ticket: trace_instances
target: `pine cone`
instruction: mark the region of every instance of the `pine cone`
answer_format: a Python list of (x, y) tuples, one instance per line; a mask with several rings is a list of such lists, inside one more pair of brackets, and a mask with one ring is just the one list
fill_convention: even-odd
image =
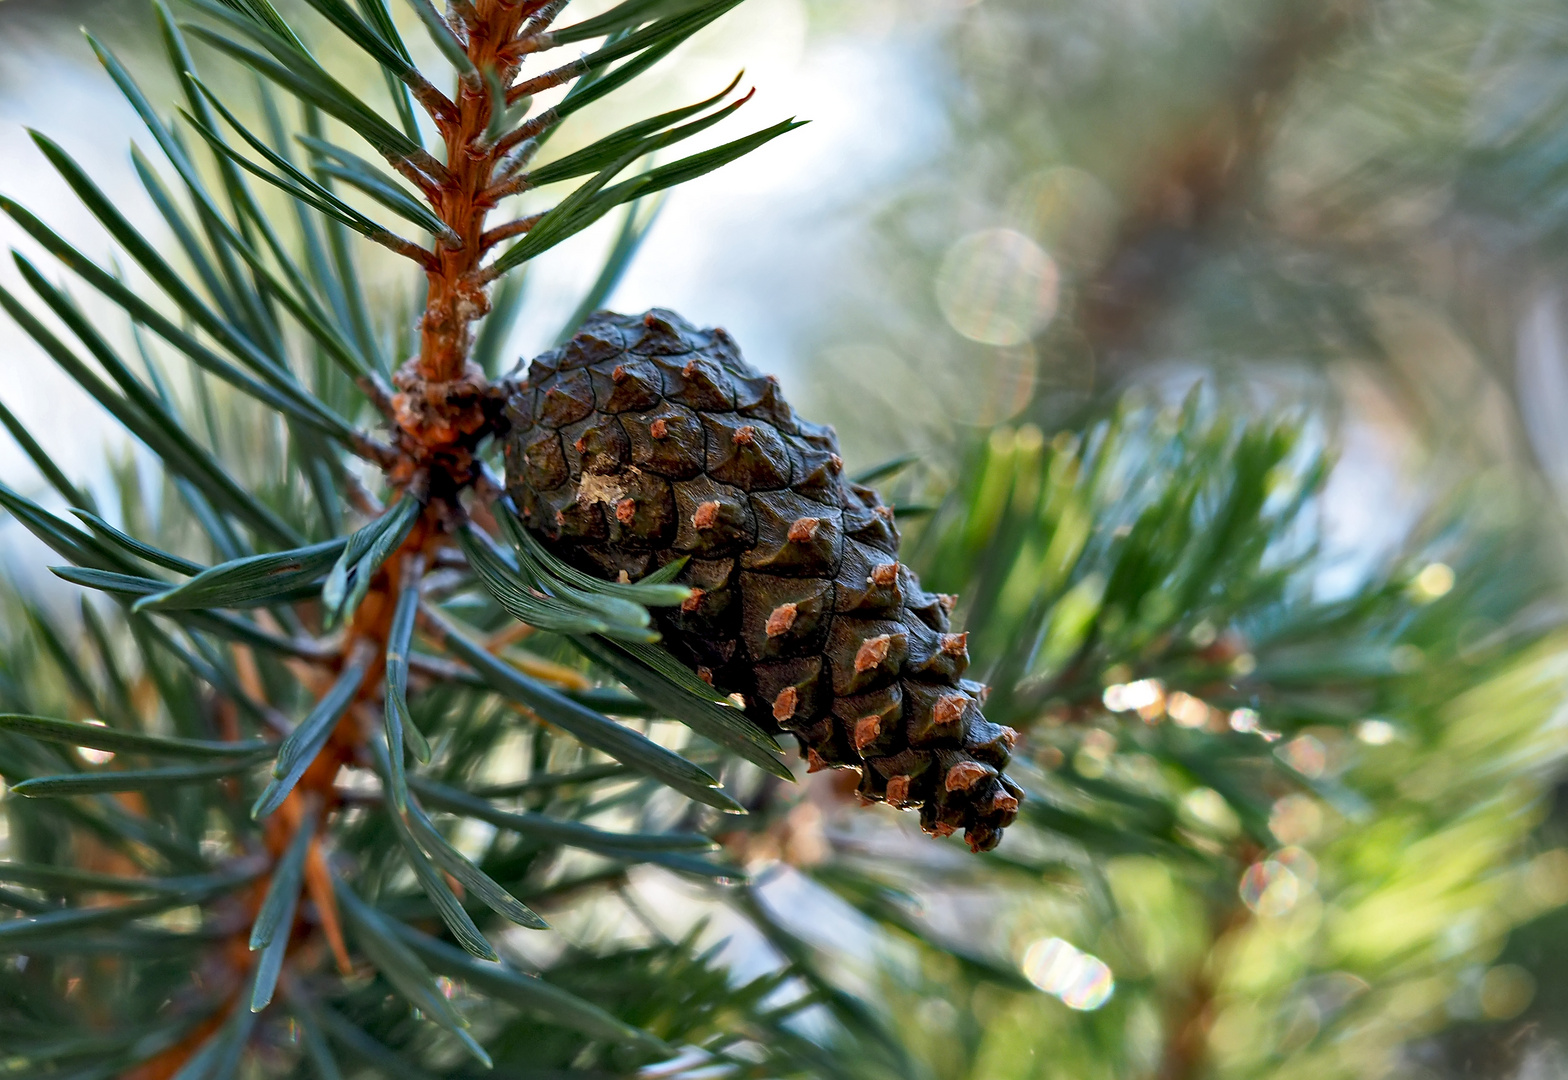
[(722, 692), (742, 695), (748, 716), (770, 731), (786, 730), (800, 739), (812, 772), (826, 767), (859, 769), (862, 797), (920, 810), (922, 827), (941, 836), (962, 828), (973, 850), (989, 850), (1016, 816), (1021, 790), (1002, 773), (1016, 733), (981, 716), (986, 687), (963, 678), (968, 659), (965, 634), (948, 632), (953, 598), (925, 593), (911, 570), (898, 562), (899, 536), (893, 513), (872, 490), (845, 480), (834, 431), (796, 419), (773, 378), (756, 374), (724, 330), (699, 331), (671, 312), (655, 309), (639, 319), (601, 311), (569, 344), (536, 358), (509, 395), (506, 452), (508, 487), (526, 523), (559, 557), (596, 576), (637, 578), (683, 555), (691, 558), (678, 580), (694, 589), (684, 606), (654, 612), (667, 647)]

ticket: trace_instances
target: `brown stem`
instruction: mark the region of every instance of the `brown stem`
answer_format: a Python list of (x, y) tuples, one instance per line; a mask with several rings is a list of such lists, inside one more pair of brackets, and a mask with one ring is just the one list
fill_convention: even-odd
[(530, 139), (537, 137), (559, 120), (559, 113), (553, 107), (532, 118), (500, 139), (497, 144), (499, 150), (504, 153)]
[[(498, 168), (517, 172), (527, 153), (518, 147), (556, 119), (550, 110), (501, 140), (487, 138), (494, 104), (489, 90), (475, 79), (463, 80), (451, 100), (419, 78), (407, 82), (445, 142), (446, 165), (424, 152), (391, 161), (423, 194), (449, 231), (429, 251), (395, 237), (373, 237), (417, 261), (427, 274), (428, 298), (420, 324), (420, 351), (395, 374), (393, 394), (373, 379), (361, 384), (378, 408), (397, 422), (396, 446), (363, 435), (351, 449), (382, 468), (392, 486), (419, 497), (425, 508), (400, 548), (376, 574), (339, 641), (320, 641), (290, 670), (318, 696), (365, 650), (374, 657), (341, 721), (279, 809), (263, 824), (264, 847), (274, 866), (310, 820), (315, 822), (306, 855), (304, 887), (314, 919), (299, 911), (289, 933), (288, 964), (304, 967), (320, 955), (322, 939), (344, 975), (353, 971), (334, 892), (325, 835), (330, 815), (343, 804), (335, 780), (342, 768), (363, 761), (366, 739), (379, 737), (378, 711), (386, 648), (397, 600), (406, 577), (422, 579), (428, 566), (441, 566), (449, 526), (464, 515), (456, 501), (461, 490), (478, 485), (492, 499), (497, 485), (486, 477), (474, 449), (494, 427), (499, 413), (497, 394), (471, 362), (472, 325), (489, 310), (483, 259), (493, 244), (526, 231), (535, 219), (527, 218), (486, 231), (485, 220), (494, 205)], [(553, 0), (462, 0), (454, 6), (474, 69), (493, 72), (508, 86), (562, 4)], [(269, 876), (262, 876), (248, 892), (249, 918), (237, 920), (221, 946), (229, 999), (209, 1022), (129, 1075), (135, 1080), (168, 1080), (186, 1063), (231, 1009), (248, 1007), (239, 997), (256, 955), (248, 949), (249, 928), (267, 892)], [(381, 514), (384, 505), (351, 479), (347, 497), (363, 514)], [(423, 673), (450, 676), (459, 667), (421, 659), (412, 665)], [(259, 684), (252, 692), (270, 714), (271, 709)], [(299, 947), (314, 938), (314, 953)]]
[(586, 61), (579, 59), (511, 87), (506, 94), (508, 104), (513, 104), (522, 99), (562, 85), (574, 78), (585, 73), (589, 69)]
[(525, 35), (515, 51), (521, 54), (546, 51), (555, 47), (556, 43), (553, 35), (545, 33), (534, 35)]
[[(447, 177), (433, 201), (433, 208), (455, 235), (438, 244), (433, 265), (426, 271), (429, 285), (427, 307), (421, 326), (421, 349), (417, 364), (419, 378), (428, 383), (451, 383), (463, 378), (472, 343), (471, 324), (488, 311), (488, 301), (475, 278), (485, 251), (482, 240), (488, 207), (480, 197), (490, 185), (491, 174), (503, 150), (484, 138), (492, 118), (493, 100), (485, 88), (463, 85), (456, 96), (454, 117), (436, 120), (447, 149)], [(474, 12), (475, 18), (469, 27), (467, 52), (476, 70), (494, 71), (504, 86), (515, 78), (519, 61), (508, 55), (506, 47), (516, 35), (522, 17), (518, 9), (491, 4)]]
[[(1210, 903), (1208, 947), (1181, 991), (1171, 1002), (1166, 1041), (1156, 1080), (1196, 1080), (1208, 1071), (1210, 1034), (1216, 1019), (1219, 972), (1210, 968), (1217, 944), (1246, 925), (1252, 916), (1250, 909), (1237, 902), (1235, 892), (1229, 892), (1224, 899)], [(1248, 841), (1236, 845), (1232, 852), (1235, 866), (1247, 866), (1261, 856), (1261, 848)]]
[(529, 21), (524, 27), (520, 36), (524, 43), (538, 42), (547, 38), (551, 44), (539, 46), (539, 50), (553, 46), (553, 38), (544, 33), (546, 29), (568, 4), (570, 0), (545, 0), (545, 2), (530, 5), (536, 10)]
[[(452, 117), (455, 113), (455, 107), (449, 98), (414, 69), (402, 77), (414, 98), (431, 117)], [(415, 181), (419, 186), (424, 187), (419, 181)]]
[(195, 1027), (179, 1042), (122, 1075), (121, 1080), (169, 1080), (179, 1072), (189, 1058), (196, 1053), (207, 1040), (222, 1024), (228, 1012), (220, 1009)]
[(359, 457), (375, 464), (384, 469), (391, 469), (399, 461), (399, 454), (394, 448), (379, 440), (362, 433), (356, 433), (349, 448)]
[[(451, 180), (449, 170), (432, 156), (423, 150), (417, 150), (407, 158), (393, 156), (387, 159), (395, 168), (430, 197), (441, 190), (442, 186)], [(454, 114), (455, 107), (442, 94), (440, 102), (430, 104), (427, 108), (433, 118)]]
[(393, 233), (384, 231), (375, 231), (367, 234), (367, 238), (387, 248), (396, 254), (409, 259), (428, 271), (434, 268), (436, 261), (435, 255), (415, 243)]
[[(422, 263), (427, 275), (427, 305), (420, 321), (420, 352), (397, 372), (392, 406), (407, 464), (399, 467), (403, 474), (441, 458), (445, 470), (462, 473), (470, 463), (472, 447), (493, 422), (497, 406), (482, 373), (470, 363), (474, 324), (489, 311), (487, 288), (491, 280), (481, 264), (496, 238), (486, 236), (486, 218), (497, 202), (491, 194), (497, 169), (518, 140), (488, 137), (496, 101), (479, 79), (461, 80), (450, 110), (431, 113), (446, 147), (446, 165), (434, 188), (423, 187), (432, 207), (448, 229)], [(466, 32), (465, 48), (475, 70), (493, 73), (503, 86), (514, 81), (522, 61), (516, 43), (524, 21), (539, 11), (539, 5), (483, 0), (462, 11)], [(453, 475), (458, 488), (467, 482), (466, 475)]]
[(486, 231), (481, 238), (482, 245), (487, 249), (509, 238), (525, 234), (534, 227), (545, 214), (537, 213), (524, 218), (515, 220), (506, 224)]

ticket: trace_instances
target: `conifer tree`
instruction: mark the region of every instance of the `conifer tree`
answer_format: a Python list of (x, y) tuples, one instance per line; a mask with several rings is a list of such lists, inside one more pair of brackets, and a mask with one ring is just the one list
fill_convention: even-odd
[[(631, 97), (640, 76), (742, 0), (622, 0), (579, 18), (560, 0), (411, 0), (407, 12), (378, 0), (156, 0), (148, 10), (181, 93), (172, 111), (102, 42), (93, 51), (146, 126), (131, 159), (168, 242), (153, 239), (53, 140), (34, 135), (43, 156), (116, 243), (113, 260), (95, 260), (3, 193), (2, 209), (49, 258), (14, 257), (27, 292), (0, 289), (7, 315), (140, 445), (113, 467), (112, 493), (86, 488), (3, 406), (0, 419), (52, 491), (0, 486), (0, 505), (65, 562), (49, 569), (83, 593), (70, 619), (8, 585), (1, 618), (0, 1068), (5, 1075), (195, 1080), (236, 1076), (1048, 1077), (1381, 1076), (1470, 996), (1521, 994), (1518, 968), (1488, 967), (1508, 929), (1568, 900), (1568, 859), (1530, 831), (1565, 747), (1547, 720), (1565, 695), (1555, 569), (1508, 491), (1459, 488), (1350, 590), (1328, 594), (1322, 514), (1336, 439), (1312, 407), (1262, 413), (1241, 394), (1201, 384), (1182, 398), (1108, 379), (1094, 396), (1054, 394), (1048, 378), (1002, 424), (936, 432), (948, 459), (844, 462), (832, 432), (796, 415), (727, 335), (665, 313), (597, 315), (641, 242), (655, 196), (789, 132), (788, 119), (695, 153), (679, 147), (740, 108), (739, 84), (559, 153), (551, 143), (583, 107)], [(1207, 245), (1231, 243), (1294, 81), (1365, 28), (1353, 11), (1281, 3), (1258, 18), (1207, 157), (1179, 159), (1202, 212), (1168, 221), (1157, 198), (1132, 207), (1105, 262), (1037, 345), (1106, 358), (1117, 377), (1138, 367)], [(503, 354), (529, 260), (615, 213), (623, 223), (601, 271), (552, 351), (527, 363)], [(410, 303), (367, 285), (372, 249), (407, 266)], [(441, 70), (416, 65), (408, 29), (429, 36)], [(71, 296), (85, 287), (119, 314), (103, 323)], [(382, 85), (360, 91), (354, 63), (369, 63)]]

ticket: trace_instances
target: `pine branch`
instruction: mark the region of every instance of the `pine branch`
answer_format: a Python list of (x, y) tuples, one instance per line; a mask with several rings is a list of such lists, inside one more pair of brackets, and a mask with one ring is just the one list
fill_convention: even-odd
[[(696, 876), (738, 876), (739, 870), (697, 857), (707, 839), (661, 828), (606, 829), (576, 820), (626, 803), (624, 794), (583, 800), (624, 777), (592, 757), (595, 747), (627, 763), (641, 790), (665, 785), (711, 807), (740, 809), (702, 767), (586, 702), (645, 716), (649, 706), (540, 657), (513, 664), (473, 644), (441, 600), (487, 567), (515, 598), (518, 566), (472, 535), (469, 514), (494, 526), (484, 456), (501, 425), (501, 391), (475, 362), (473, 326), (489, 309), (487, 252), (546, 217), (485, 224), (546, 135), (575, 109), (620, 87), (733, 4), (625, 6), (616, 40), (556, 83), (591, 78), (596, 87), (532, 118), (517, 103), (521, 66), (557, 46), (549, 31), (565, 4), (491, 0), (415, 9), (459, 77), (450, 98), (416, 68), (383, 1), (311, 0), (311, 6), (384, 71), (397, 115), (391, 119), (347, 88), (267, 0), (190, 0), (201, 21), (179, 25), (161, 5), (154, 10), (175, 73), (186, 82), (185, 123), (213, 155), (225, 199), (210, 193), (183, 136), (166, 126), (122, 64), (94, 45), (184, 186), (176, 196), (139, 155), (138, 174), (196, 272), (187, 282), (56, 145), (38, 136), (39, 146), (85, 203), (195, 327), (184, 329), (12, 202), (2, 206), (48, 250), (195, 365), (195, 394), (211, 447), (193, 436), (193, 417), (169, 393), (157, 347), (136, 333), (145, 379), (28, 263), (23, 275), (118, 386), (112, 389), (9, 292), (0, 301), (59, 364), (161, 458), (178, 493), (171, 521), (204, 537), (217, 558), (186, 558), (180, 544), (107, 523), (8, 412), (2, 417), (56, 488), (85, 512), (86, 532), (18, 496), (6, 506), (73, 564), (57, 573), (113, 597), (159, 699), (151, 713), (123, 683), (107, 649), (113, 631), (91, 624), (114, 680), (110, 728), (18, 713), (0, 727), (19, 804), (183, 867), (245, 852), (248, 877), (196, 893), (170, 891), (169, 874), (72, 868), (86, 882), (141, 881), (170, 898), (0, 922), (0, 938), (45, 938), (60, 951), (89, 946), (60, 936), (68, 927), (110, 927), (182, 901), (198, 903), (212, 976), (200, 1014), (178, 979), (161, 990), (179, 1023), (166, 1037), (104, 1048), (98, 1064), (142, 1078), (232, 1073), (279, 1010), (302, 1026), (306, 1055), (331, 1074), (338, 1051), (407, 1071), (417, 1069), (419, 1039), (390, 1033), (357, 1005), (351, 975), (366, 964), (481, 1063), (490, 1059), (424, 964), (453, 971), (453, 958), (384, 909), (414, 902), (415, 920), (434, 912), (468, 951), (494, 960), (488, 916), (543, 929), (524, 897), (545, 896), (550, 854), (568, 844), (617, 862), (650, 862)], [(527, 788), (568, 793), (559, 816), (502, 808), (456, 785), (504, 730), (529, 731), (545, 774), (554, 725), (575, 735), (576, 781)], [(566, 578), (535, 553), (524, 560), (544, 598), (526, 598), (535, 624), (647, 635), (643, 600), (687, 593), (661, 584), (628, 589)], [(426, 276), (417, 350), (376, 340), (345, 229), (414, 259)], [(497, 1000), (548, 1014), (565, 1030), (662, 1055), (663, 1041), (565, 991), (458, 964), (457, 970)], [(306, 131), (293, 135), (267, 94), (265, 139), (195, 73), (187, 32), (299, 101)], [(720, 98), (628, 128), (634, 140), (590, 146), (538, 182), (569, 179), (634, 159), (701, 128), (671, 126)], [(251, 465), (220, 446), (268, 431), (268, 409), (288, 421), (277, 486), (258, 498)], [(453, 842), (423, 802), (523, 837), (476, 859)], [(303, 259), (246, 188), (248, 173), (296, 202)], [(400, 237), (337, 193), (342, 184), (432, 235), (428, 250)], [(323, 113), (369, 143), (396, 176), (325, 137)], [(389, 839), (416, 875), (418, 897), (388, 891)], [(386, 491), (372, 495), (326, 439), (376, 465)], [(96, 687), (61, 647), (53, 652), (81, 700), (98, 712)], [(391, 445), (354, 426), (364, 405), (395, 422)], [(392, 799), (369, 799), (337, 782), (342, 773), (376, 776)], [(329, 364), (290, 355), (290, 318)], [(422, 146), (416, 106), (444, 145), (445, 165)], [(344, 824), (348, 806), (370, 811), (379, 831), (367, 836)], [(416, 353), (385, 387), (380, 356)], [(629, 252), (618, 244), (601, 279), (613, 283)], [(248, 404), (213, 392), (210, 375), (252, 397)], [(114, 758), (93, 768), (51, 745)], [(552, 244), (587, 227), (554, 218)], [(664, 182), (675, 183), (737, 156), (734, 150)], [(273, 777), (259, 790), (251, 767), (270, 758)], [(525, 710), (489, 713), (494, 693)], [(456, 719), (445, 711), (453, 698), (471, 706)], [(225, 822), (217, 840), (204, 831), (208, 818)], [(180, 735), (153, 734), (166, 715)]]

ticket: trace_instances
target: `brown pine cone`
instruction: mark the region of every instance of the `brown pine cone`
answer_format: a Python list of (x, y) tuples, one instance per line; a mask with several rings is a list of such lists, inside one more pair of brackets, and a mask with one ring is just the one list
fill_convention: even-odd
[(724, 330), (698, 331), (672, 312), (656, 309), (639, 318), (600, 312), (568, 344), (538, 357), (514, 383), (508, 400), (507, 484), (525, 522), (559, 557), (598, 577), (635, 579), (681, 556), (691, 557), (678, 580), (694, 589), (684, 606), (653, 612), (668, 648), (722, 692), (742, 695), (748, 716), (767, 729), (789, 731), (801, 741), (812, 772), (826, 767), (859, 769), (862, 797), (920, 810), (922, 827), (939, 836), (962, 828), (973, 850), (989, 850), (1016, 816), (1021, 790), (1002, 773), (1016, 733), (983, 718), (984, 685), (962, 678), (968, 662), (965, 634), (948, 632), (953, 598), (924, 593), (913, 571), (898, 562), (899, 536), (893, 513), (872, 490), (844, 479), (835, 433), (794, 417), (775, 380), (752, 371)]

